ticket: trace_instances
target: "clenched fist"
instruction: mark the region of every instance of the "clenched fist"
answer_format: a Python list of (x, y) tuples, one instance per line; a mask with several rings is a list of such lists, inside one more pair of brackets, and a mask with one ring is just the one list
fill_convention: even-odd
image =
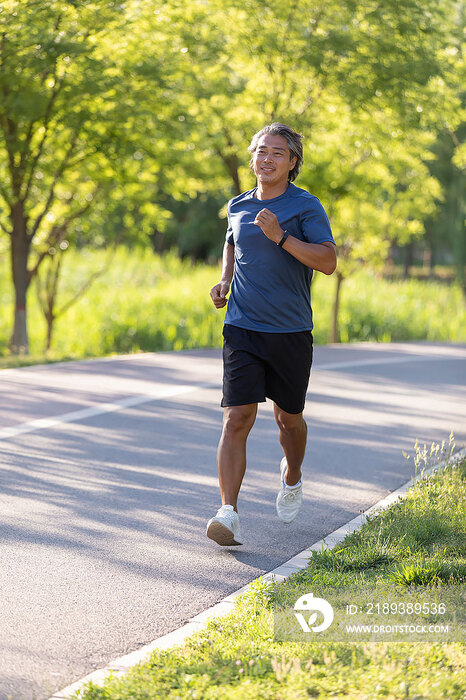
[(216, 308), (222, 308), (226, 305), (227, 301), (226, 296), (229, 292), (230, 284), (226, 282), (219, 282), (211, 289), (210, 294), (213, 303)]
[(258, 225), (266, 236), (271, 240), (277, 244), (280, 242), (285, 232), (281, 228), (277, 218), (269, 209), (263, 208), (257, 215), (254, 221), (254, 224)]

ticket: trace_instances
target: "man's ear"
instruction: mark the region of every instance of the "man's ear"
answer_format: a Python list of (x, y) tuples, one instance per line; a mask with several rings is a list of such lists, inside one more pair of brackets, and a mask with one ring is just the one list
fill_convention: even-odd
[(290, 166), (289, 171), (291, 171), (295, 166), (297, 161), (297, 157), (295, 156), (290, 159)]

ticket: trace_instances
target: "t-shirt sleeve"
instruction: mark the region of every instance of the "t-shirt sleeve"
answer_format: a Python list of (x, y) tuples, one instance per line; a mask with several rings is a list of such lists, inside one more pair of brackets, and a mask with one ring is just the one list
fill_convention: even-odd
[(228, 225), (225, 238), (226, 242), (230, 244), (230, 245), (234, 245), (234, 240), (230, 217), (230, 202), (228, 202), (227, 209), (227, 215)]
[(326, 242), (330, 242), (335, 243), (327, 215), (322, 205), (318, 199), (314, 197), (300, 214), (300, 222), (304, 238), (307, 242), (319, 244)]

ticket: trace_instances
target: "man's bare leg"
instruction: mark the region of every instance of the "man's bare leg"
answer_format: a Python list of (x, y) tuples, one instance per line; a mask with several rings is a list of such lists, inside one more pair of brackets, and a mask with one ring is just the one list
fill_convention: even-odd
[(279, 428), (279, 439), (287, 461), (287, 470), (285, 474), (285, 483), (290, 486), (294, 485), (301, 479), (301, 467), (305, 453), (307, 437), (307, 426), (302, 413), (298, 414), (291, 414), (287, 413), (281, 409), (274, 402), (274, 409), (275, 419)]
[(223, 428), (217, 451), (217, 466), (222, 505), (232, 505), (237, 512), (237, 499), (246, 468), (246, 440), (255, 420), (257, 412), (257, 403), (240, 406), (224, 407)]

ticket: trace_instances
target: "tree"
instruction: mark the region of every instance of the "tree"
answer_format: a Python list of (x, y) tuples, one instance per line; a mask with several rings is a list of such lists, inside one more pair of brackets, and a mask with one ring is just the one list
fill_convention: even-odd
[(338, 266), (335, 277), (335, 294), (330, 342), (339, 342), (338, 314), (342, 284), (346, 278), (362, 267), (378, 268), (383, 265), (390, 247), (394, 242), (405, 243), (424, 232), (423, 220), (434, 212), (441, 195), (441, 189), (437, 180), (430, 175), (425, 160), (432, 157), (429, 147), (435, 135), (415, 128), (401, 130), (396, 114), (387, 108), (370, 114), (354, 113), (334, 96), (330, 101), (323, 100), (321, 106), (323, 121), (313, 146), (312, 159), (303, 173), (302, 180), (308, 189), (318, 195), (325, 202), (338, 243)]
[(12, 352), (28, 352), (26, 317), (27, 290), (50, 248), (57, 248), (78, 220), (82, 220), (99, 199), (104, 202), (113, 190), (124, 160), (132, 157), (143, 134), (162, 120), (152, 111), (149, 115), (141, 93), (161, 83), (161, 48), (149, 57), (136, 51), (127, 37), (139, 20), (137, 3), (123, 3), (112, 0), (86, 0), (80, 3), (55, 0), (47, 2), (9, 0), (3, 3), (0, 15), (0, 180), (0, 198), (0, 227), (10, 238), (11, 261), (15, 291), (15, 312), (11, 346)]
[(79, 288), (74, 290), (72, 294), (61, 307), (57, 308), (58, 293), (63, 256), (69, 245), (67, 241), (62, 241), (57, 248), (51, 248), (45, 258), (44, 263), (34, 277), (36, 284), (38, 301), (46, 322), (47, 329), (44, 350), (45, 354), (50, 350), (56, 321), (60, 317), (64, 315), (90, 288), (95, 280), (104, 274), (108, 269), (115, 250), (111, 248), (105, 264), (99, 269), (89, 274)]
[[(109, 221), (120, 221), (120, 228), (139, 228), (144, 221), (147, 240), (156, 225), (168, 220), (170, 214), (155, 202), (159, 194), (177, 190), (185, 196), (196, 193), (200, 180), (195, 173), (188, 179), (189, 153), (183, 131), (183, 117), (175, 97), (184, 78), (185, 57), (179, 46), (180, 40), (169, 26), (160, 27), (153, 2), (117, 2), (113, 0), (86, 0), (80, 3), (57, 0), (41, 3), (36, 0), (9, 0), (0, 6), (0, 229), (9, 236), (15, 300), (14, 323), (10, 346), (13, 353), (28, 352), (27, 315), (27, 295), (30, 284), (51, 249), (57, 249), (73, 230), (87, 239), (93, 225), (100, 220), (99, 235), (109, 235)], [(167, 45), (171, 56), (166, 62)]]
[[(74, 3), (56, 0), (46, 3), (11, 0), (3, 3), (0, 16), (0, 92), (2, 99), (0, 110), (0, 192), (7, 215), (1, 217), (0, 223), (11, 239), (11, 262), (15, 295), (15, 312), (11, 349), (13, 353), (28, 352), (26, 313), (28, 287), (50, 247), (61, 243), (69, 226), (89, 208), (100, 187), (88, 174), (85, 178), (75, 176), (78, 165), (81, 173), (85, 163), (103, 150), (103, 144), (112, 139), (103, 126), (115, 120), (115, 102), (103, 100), (103, 96), (117, 90), (118, 80), (114, 73), (115, 63), (100, 51), (96, 40), (99, 35), (108, 34), (122, 21), (120, 5), (112, 1), (80, 3), (79, 11)], [(29, 264), (34, 243), (37, 252), (34, 264)], [(101, 119), (100, 130), (96, 123), (96, 113)]]

